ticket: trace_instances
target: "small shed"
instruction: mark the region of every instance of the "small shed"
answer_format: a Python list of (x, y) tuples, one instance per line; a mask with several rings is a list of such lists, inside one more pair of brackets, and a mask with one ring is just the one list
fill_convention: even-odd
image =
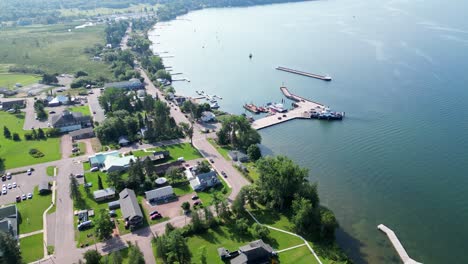
[(117, 201), (109, 202), (108, 205), (109, 210), (112, 210), (120, 208), (120, 202), (118, 199)]
[(115, 197), (115, 190), (112, 188), (106, 188), (106, 189), (94, 191), (93, 196), (95, 201), (103, 201), (109, 199), (111, 199)]
[(39, 194), (46, 194), (51, 192), (50, 188), (49, 187), (49, 183), (46, 181), (44, 181), (40, 183), (38, 187)]

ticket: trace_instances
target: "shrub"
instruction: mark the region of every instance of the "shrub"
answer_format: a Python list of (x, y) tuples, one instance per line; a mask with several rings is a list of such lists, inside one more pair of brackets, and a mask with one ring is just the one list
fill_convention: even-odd
[(18, 133), (13, 133), (13, 140), (16, 141), (20, 141), (20, 138)]
[(25, 133), (24, 137), (26, 141), (27, 140), (33, 140), (34, 138), (32, 134), (33, 133)]
[(44, 154), (40, 151), (36, 149), (30, 149), (29, 152), (29, 154), (35, 158), (40, 158), (44, 156)]

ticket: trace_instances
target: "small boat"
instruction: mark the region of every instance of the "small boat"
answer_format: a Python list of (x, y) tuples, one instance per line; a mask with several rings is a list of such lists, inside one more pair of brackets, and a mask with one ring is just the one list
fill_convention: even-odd
[(252, 59), (253, 56), (251, 52), (249, 55), (249, 59)]
[(217, 100), (213, 99), (209, 101), (212, 103), (217, 103)]
[(255, 114), (258, 114), (259, 112), (258, 107), (253, 104), (244, 104), (243, 108), (244, 107), (247, 110)]
[(287, 109), (285, 109), (283, 104), (281, 103), (269, 103), (268, 102), (267, 107), (271, 112), (280, 113), (288, 112), (287, 111)]
[(328, 75), (327, 75), (323, 77), (323, 80), (327, 81), (331, 81), (332, 79), (332, 77)]
[(217, 102), (210, 104), (210, 108), (212, 109), (216, 109), (220, 108), (220, 107)]
[(268, 113), (268, 109), (264, 107), (258, 107), (257, 110), (258, 108), (259, 112), (266, 113)]

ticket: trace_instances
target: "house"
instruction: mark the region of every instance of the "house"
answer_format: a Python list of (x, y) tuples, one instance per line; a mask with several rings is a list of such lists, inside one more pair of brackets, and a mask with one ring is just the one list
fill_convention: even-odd
[(245, 153), (238, 151), (230, 151), (229, 150), (228, 155), (233, 161), (248, 162), (249, 158), (248, 157)]
[(109, 210), (114, 210), (120, 208), (120, 202), (118, 199), (117, 201), (109, 202), (108, 205)]
[(104, 86), (104, 88), (116, 88), (130, 90), (135, 90), (144, 89), (144, 85), (140, 80), (136, 78), (133, 78), (128, 81), (116, 82), (110, 83), (106, 83)]
[(202, 191), (208, 188), (210, 188), (219, 184), (220, 184), (220, 182), (215, 171), (211, 171), (209, 172), (196, 175), (193, 179), (189, 180), (191, 186), (194, 191)]
[(167, 200), (171, 200), (175, 195), (172, 186), (167, 186), (159, 188), (149, 191), (145, 192), (145, 196), (147, 201), (152, 202), (159, 202)]
[(90, 161), (91, 168), (94, 167), (102, 167), (104, 166), (104, 162), (108, 156), (120, 157), (120, 155), (118, 151), (111, 151), (109, 152), (104, 152), (96, 153), (95, 155), (91, 156), (88, 157), (89, 163)]
[(202, 113), (201, 118), (202, 122), (210, 122), (215, 121), (216, 117), (215, 114), (209, 111), (205, 111), (203, 112)]
[(12, 205), (11, 205), (0, 207), (0, 231), (2, 231), (6, 233), (11, 235), (14, 239), (19, 240), (18, 233), (18, 213), (17, 208), (15, 204), (14, 204)]
[(134, 191), (130, 189), (126, 188), (119, 193), (119, 200), (122, 212), (122, 216), (128, 224), (130, 226), (135, 226), (140, 225), (143, 221), (143, 214)]
[(2, 99), (2, 101), (0, 101), (0, 108), (5, 111), (9, 110), (10, 109), (14, 109), (15, 107), (16, 106), (20, 108), (24, 108), (26, 105), (26, 101), (23, 99)]
[(178, 104), (176, 105), (182, 105), (187, 99), (185, 97), (181, 96), (174, 96), (173, 100)]
[(17, 94), (17, 91), (15, 90), (10, 90), (7, 88), (2, 88), (4, 87), (0, 88), (0, 94), (2, 94), (6, 96), (13, 96)]
[(43, 181), (39, 184), (38, 189), (39, 194), (46, 194), (51, 192), (49, 184), (47, 181)]
[(129, 156), (120, 157), (112, 156), (107, 156), (104, 162), (104, 167), (103, 169), (109, 173), (112, 172), (117, 171), (121, 171), (127, 169), (130, 165), (131, 162), (134, 161), (133, 162), (137, 160), (133, 155), (129, 155)]
[(121, 147), (129, 145), (130, 141), (129, 140), (126, 136), (120, 136), (118, 139), (118, 143)]
[(155, 151), (154, 150), (153, 155), (146, 156), (143, 160), (149, 159), (154, 162), (156, 161), (160, 161), (165, 159), (169, 157), (170, 155), (169, 151)]
[(89, 128), (85, 128), (73, 131), (68, 134), (71, 136), (72, 140), (77, 140), (81, 139), (90, 138), (94, 137), (95, 135), (94, 131), (92, 127), (87, 127)]
[(93, 196), (95, 201), (97, 202), (106, 200), (111, 199), (115, 197), (115, 190), (112, 188), (105, 188), (107, 189), (98, 190), (93, 192)]
[(144, 99), (146, 95), (146, 91), (144, 90), (138, 90), (137, 93), (137, 97), (141, 99)]
[(84, 116), (82, 113), (78, 112), (70, 112), (66, 110), (61, 114), (52, 116), (52, 122), (51, 120), (52, 125), (54, 128), (58, 128), (61, 132), (67, 132), (81, 129), (86, 127), (90, 127), (92, 125), (91, 122), (91, 117), (89, 116)]
[(277, 255), (271, 246), (265, 243), (261, 240), (251, 242), (247, 245), (240, 247), (239, 250), (231, 253), (227, 249), (223, 248), (218, 248), (218, 253), (220, 257), (223, 261), (230, 260), (230, 264), (267, 264), (271, 263), (271, 258)]

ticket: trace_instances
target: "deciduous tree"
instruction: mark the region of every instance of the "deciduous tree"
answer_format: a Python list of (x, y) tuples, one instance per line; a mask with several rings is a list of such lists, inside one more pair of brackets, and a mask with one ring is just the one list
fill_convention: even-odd
[(0, 263), (16, 264), (20, 264), (22, 263), (22, 259), (19, 247), (17, 242), (11, 235), (6, 233), (2, 231), (0, 231), (0, 249), (3, 253), (0, 257)]

